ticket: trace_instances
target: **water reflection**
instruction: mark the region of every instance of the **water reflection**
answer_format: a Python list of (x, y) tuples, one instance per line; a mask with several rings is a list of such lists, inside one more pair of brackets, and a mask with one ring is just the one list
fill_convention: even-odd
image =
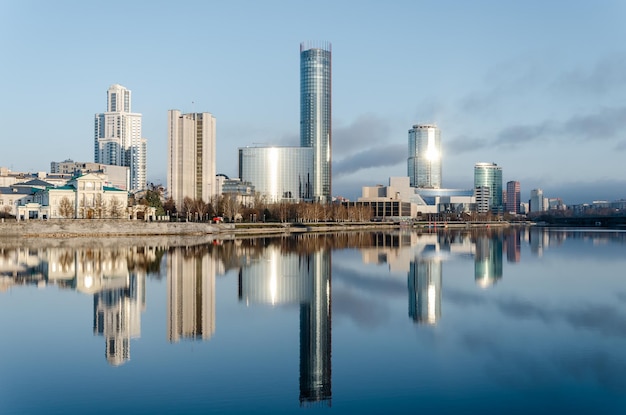
[(201, 247), (170, 248), (167, 258), (167, 340), (171, 342), (179, 342), (179, 338), (209, 340), (215, 331), (215, 280), (217, 268), (217, 260)]
[[(300, 311), (300, 404), (309, 405), (316, 402), (325, 402), (330, 405), (332, 393), (331, 388), (331, 257), (329, 249), (321, 248), (312, 252), (283, 252), (285, 245), (270, 245), (254, 260), (241, 270), (239, 278), (240, 288), (240, 299), (248, 305), (261, 304), (299, 304)], [(311, 243), (306, 236), (302, 241)]]
[[(332, 272), (335, 271), (335, 290), (341, 290), (342, 267), (333, 263), (333, 256), (343, 250), (352, 250), (357, 263), (350, 284), (364, 285), (373, 281), (395, 284), (391, 294), (401, 296), (399, 311), (391, 317), (403, 322), (420, 324), (419, 333), (429, 333), (428, 326), (444, 326), (454, 310), (470, 304), (479, 304), (514, 318), (573, 322), (587, 330), (608, 332), (613, 320), (619, 328), (623, 321), (619, 312), (599, 307), (591, 317), (557, 305), (548, 308), (538, 301), (520, 299), (510, 292), (504, 297), (490, 296), (508, 285), (506, 274), (523, 261), (539, 258), (568, 241), (590, 241), (595, 245), (613, 243), (626, 244), (625, 232), (511, 228), (474, 230), (442, 230), (430, 233), (407, 231), (305, 235), (229, 240), (209, 243), (130, 245), (112, 243), (108, 246), (89, 247), (84, 243), (66, 246), (0, 244), (0, 290), (7, 291), (18, 285), (30, 285), (42, 288), (49, 285), (93, 296), (93, 334), (104, 338), (106, 362), (115, 366), (129, 362), (132, 340), (141, 337), (142, 316), (146, 308), (146, 284), (161, 277), (161, 264), (165, 278), (165, 313), (158, 316), (166, 334), (159, 333), (162, 342), (206, 341), (216, 344), (217, 321), (227, 321), (228, 316), (218, 315), (216, 305), (216, 278), (230, 272), (236, 277), (237, 293), (225, 291), (224, 296), (231, 295), (237, 307), (283, 307), (281, 313), (297, 307), (299, 314), (299, 401), (302, 406), (331, 405), (332, 392)], [(464, 340), (479, 351), (485, 343), (499, 344), (496, 339), (479, 333), (468, 333)], [(335, 318), (350, 305), (340, 304), (335, 296)], [(466, 283), (464, 290), (452, 285), (452, 276)], [(383, 284), (370, 284), (371, 292), (381, 295)], [(568, 255), (584, 255), (586, 250), (568, 250)], [(371, 279), (362, 276), (371, 271)], [(489, 298), (482, 290), (489, 289)], [(352, 314), (365, 313), (359, 309)]]

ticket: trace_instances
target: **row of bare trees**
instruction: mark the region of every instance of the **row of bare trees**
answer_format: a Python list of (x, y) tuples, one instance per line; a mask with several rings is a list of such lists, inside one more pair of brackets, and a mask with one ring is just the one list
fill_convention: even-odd
[(91, 203), (85, 199), (83, 199), (79, 202), (78, 211), (76, 212), (74, 204), (68, 197), (63, 197), (59, 203), (59, 215), (64, 218), (74, 218), (78, 212), (78, 218), (91, 218), (95, 219), (108, 218), (120, 218), (125, 216), (126, 208), (121, 200), (114, 197), (107, 203), (102, 197), (101, 195), (97, 195), (93, 202)]
[(349, 206), (338, 204), (327, 204), (300, 202), (296, 203), (290, 202), (268, 203), (262, 196), (256, 196), (248, 206), (243, 205), (237, 198), (236, 194), (225, 194), (211, 200), (207, 203), (201, 199), (184, 198), (183, 206), (177, 207), (172, 199), (166, 200), (163, 204), (164, 210), (171, 216), (194, 221), (205, 221), (217, 216), (225, 217), (227, 221), (259, 222), (263, 221), (282, 222), (299, 222), (348, 221), (352, 222), (361, 221), (369, 221), (372, 216), (371, 207), (353, 204)]

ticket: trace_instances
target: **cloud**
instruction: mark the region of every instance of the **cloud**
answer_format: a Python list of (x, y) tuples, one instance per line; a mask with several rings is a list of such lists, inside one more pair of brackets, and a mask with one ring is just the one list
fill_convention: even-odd
[(626, 55), (622, 54), (618, 55), (606, 57), (596, 63), (592, 68), (584, 70), (580, 69), (575, 69), (564, 73), (555, 80), (552, 84), (552, 88), (558, 91), (564, 91), (568, 93), (576, 93), (583, 92), (598, 95), (603, 95), (614, 90), (619, 87), (626, 85)]
[(334, 154), (338, 155), (354, 153), (354, 149), (359, 149), (366, 148), (371, 145), (388, 141), (388, 137), (391, 131), (389, 122), (373, 114), (366, 114), (360, 116), (349, 125), (336, 127), (333, 130), (333, 140), (332, 145)]
[(407, 146), (403, 144), (386, 144), (361, 151), (333, 163), (333, 174), (334, 178), (339, 177), (353, 173), (363, 169), (392, 166), (406, 162), (407, 156)]
[[(605, 108), (593, 113), (575, 115), (563, 121), (542, 120), (532, 124), (522, 124), (505, 127), (489, 137), (482, 139), (469, 136), (459, 136), (451, 140), (449, 146), (456, 154), (473, 151), (489, 147), (496, 147), (513, 148), (520, 144), (527, 144), (533, 142), (551, 140), (560, 140), (567, 144), (573, 141), (579, 142), (589, 140), (610, 140), (620, 137), (626, 129), (626, 107), (618, 107), (614, 108)], [(622, 141), (616, 145), (619, 150), (626, 148), (626, 144)]]

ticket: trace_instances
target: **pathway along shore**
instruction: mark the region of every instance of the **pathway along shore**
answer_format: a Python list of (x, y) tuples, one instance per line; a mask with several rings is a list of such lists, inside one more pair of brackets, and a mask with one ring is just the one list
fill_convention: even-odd
[[(218, 236), (256, 234), (282, 234), (308, 232), (335, 232), (340, 231), (397, 229), (404, 226), (400, 224), (388, 222), (348, 222), (328, 223), (324, 222), (312, 223), (258, 223), (214, 224), (194, 222), (147, 222), (116, 220), (88, 220), (73, 219), (69, 220), (33, 220), (25, 221), (5, 220), (0, 223), (0, 238), (77, 237), (149, 236), (172, 235), (213, 235)], [(478, 223), (429, 223), (416, 223), (414, 227), (422, 229), (426, 228), (430, 229), (484, 227), (508, 226), (508, 222)]]

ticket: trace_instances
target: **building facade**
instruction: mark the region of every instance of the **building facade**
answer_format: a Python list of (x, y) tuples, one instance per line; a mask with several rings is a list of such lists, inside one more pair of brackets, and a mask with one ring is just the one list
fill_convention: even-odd
[(332, 115), (331, 106), (332, 102), (331, 45), (329, 42), (314, 43), (305, 42), (300, 45), (300, 140), (302, 147), (309, 147), (313, 149), (312, 193), (314, 201), (331, 202), (332, 173), (331, 169), (332, 141)]
[(128, 167), (130, 172), (130, 191), (135, 192), (145, 190), (147, 186), (147, 175), (146, 171), (147, 159), (147, 140), (142, 137), (142, 114), (131, 112), (131, 91), (118, 84), (114, 84), (107, 90), (107, 112), (95, 115), (94, 136), (94, 162), (103, 164)]
[(216, 186), (216, 119), (209, 113), (198, 113), (182, 114), (177, 110), (169, 110), (168, 115), (168, 164), (167, 185), (169, 192), (177, 207), (181, 208), (186, 197), (194, 200), (199, 199), (207, 202), (219, 192)]
[(519, 214), (520, 212), (520, 204), (521, 200), (520, 189), (520, 183), (517, 181), (508, 181), (507, 184), (507, 188), (506, 193), (507, 197), (506, 202), (506, 211), (510, 213)]
[(544, 207), (544, 198), (542, 189), (534, 189), (530, 191), (529, 209), (530, 213), (539, 212), (546, 210)]
[(415, 125), (408, 131), (408, 139), (409, 155), (407, 163), (408, 175), (410, 179), (410, 185), (413, 187), (437, 189), (441, 187), (442, 172), (441, 153), (441, 142), (440, 131), (435, 124), (425, 124), (423, 125)]
[(493, 163), (476, 163), (474, 169), (474, 188), (483, 187), (489, 188), (489, 195), (490, 199), (489, 208), (496, 213), (502, 212), (503, 208), (502, 183), (502, 168)]
[(265, 197), (268, 202), (288, 202), (311, 201), (312, 195), (313, 156), (314, 149), (306, 147), (245, 147), (239, 149), (239, 176), (242, 182), (249, 182), (259, 194)]

